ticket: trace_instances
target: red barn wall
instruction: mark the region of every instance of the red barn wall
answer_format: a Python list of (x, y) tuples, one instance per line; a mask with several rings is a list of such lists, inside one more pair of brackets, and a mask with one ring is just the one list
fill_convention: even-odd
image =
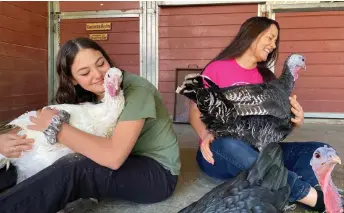
[[(89, 37), (89, 34), (97, 34), (108, 33), (108, 40), (104, 41), (97, 41), (107, 52), (118, 67), (125, 70), (140, 75), (140, 37), (139, 18), (104, 18), (82, 19), (62, 19), (60, 23), (60, 45), (62, 45), (68, 40), (77, 37)], [(76, 12), (87, 11), (110, 10), (123, 10), (121, 11), (139, 9), (139, 2), (133, 2), (119, 1), (107, 2), (95, 1), (91, 2), (85, 1), (79, 1), (77, 2), (59, 2), (61, 12)], [(86, 23), (98, 23), (100, 22), (111, 22), (112, 24), (111, 30), (97, 31), (86, 31)]]
[(282, 64), (287, 56), (291, 53), (295, 52), (303, 54), (306, 58), (307, 70), (299, 73), (294, 92), (297, 96), (305, 112), (331, 112), (344, 113), (344, 11), (326, 11), (322, 12), (296, 12), (276, 13), (276, 19), (279, 23), (281, 28), (280, 58), (276, 67), (276, 73), (280, 75)]
[(159, 17), (159, 89), (163, 96), (170, 113), (174, 114), (176, 79), (176, 68), (186, 68), (189, 66), (202, 68), (222, 50), (233, 38), (239, 29), (240, 25), (248, 18), (257, 15), (258, 8), (257, 4), (233, 5), (218, 5), (196, 6), (164, 7), (160, 8)]
[(48, 54), (47, 50), (48, 46), (48, 7), (47, 2), (6, 2), (2, 1), (0, 4), (0, 122), (5, 122), (27, 111), (40, 108), (48, 103)]

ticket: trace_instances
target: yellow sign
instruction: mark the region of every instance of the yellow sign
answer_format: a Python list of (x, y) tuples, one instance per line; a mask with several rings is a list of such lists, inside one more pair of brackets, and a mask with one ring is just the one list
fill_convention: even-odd
[(108, 40), (108, 34), (89, 34), (89, 38), (93, 40), (99, 41), (103, 41)]
[(104, 23), (86, 23), (86, 30), (88, 31), (103, 30), (111, 30), (111, 22), (106, 22)]

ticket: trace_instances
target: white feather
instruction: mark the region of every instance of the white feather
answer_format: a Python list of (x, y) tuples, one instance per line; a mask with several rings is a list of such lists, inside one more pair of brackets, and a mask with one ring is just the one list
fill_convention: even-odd
[[(102, 137), (111, 137), (119, 116), (123, 109), (125, 103), (123, 91), (121, 89), (119, 95), (111, 97), (105, 84), (110, 80), (106, 78), (111, 78), (115, 75), (120, 79), (122, 79), (122, 72), (116, 68), (111, 68), (105, 75), (104, 83), (105, 93), (102, 102), (98, 104), (89, 103), (76, 105), (70, 104), (50, 105), (49, 108), (67, 111), (71, 115), (70, 120), (70, 125), (75, 127), (85, 132)], [(26, 127), (32, 124), (29, 118), (31, 116), (36, 116), (36, 111), (32, 111), (24, 114), (15, 119), (8, 124), (22, 129), (17, 134), (26, 134), (27, 138), (31, 138), (35, 141), (32, 149), (22, 153), (21, 158), (9, 159), (3, 156), (0, 156), (0, 169), (6, 165), (8, 167), (10, 162), (16, 167), (18, 174), (17, 184), (18, 183), (28, 178), (54, 163), (58, 159), (68, 154), (73, 152), (73, 151), (61, 144), (50, 145), (41, 131), (30, 130)]]

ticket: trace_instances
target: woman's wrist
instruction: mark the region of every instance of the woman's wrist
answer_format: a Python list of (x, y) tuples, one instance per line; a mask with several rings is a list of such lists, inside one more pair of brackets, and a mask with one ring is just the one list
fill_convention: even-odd
[(43, 131), (48, 143), (53, 145), (54, 144), (57, 142), (57, 135), (60, 131), (63, 124), (63, 123), (67, 123), (68, 125), (70, 118), (70, 114), (67, 112), (63, 110), (60, 110), (58, 114), (53, 116), (52, 119), (52, 120), (47, 129)]
[(202, 140), (204, 140), (207, 136), (208, 138), (209, 133), (210, 134), (208, 130), (207, 129), (203, 129), (200, 135), (199, 135), (201, 139)]

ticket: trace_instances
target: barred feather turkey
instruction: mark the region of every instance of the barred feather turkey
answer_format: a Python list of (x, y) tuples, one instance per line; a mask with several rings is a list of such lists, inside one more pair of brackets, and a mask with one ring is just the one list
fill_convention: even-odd
[(267, 213), (278, 213), (291, 207), (287, 205), (287, 201), (290, 194), (290, 188), (287, 182), (288, 172), (283, 163), (283, 151), (278, 143), (269, 143), (260, 153), (256, 162), (249, 171), (243, 171), (234, 178), (219, 185), (210, 191), (197, 201), (179, 211), (179, 213), (235, 213), (244, 212)]
[[(69, 124), (78, 129), (91, 134), (103, 137), (110, 137), (121, 113), (124, 107), (125, 101), (123, 91), (120, 86), (123, 78), (123, 75), (121, 70), (115, 67), (108, 70), (104, 77), (104, 97), (98, 105), (93, 103), (73, 104), (64, 104), (50, 105), (49, 108), (67, 111), (70, 115), (70, 119)], [(32, 116), (36, 116), (36, 111), (30, 111), (20, 116), (12, 121), (8, 124), (21, 129), (17, 134), (25, 134), (27, 138), (31, 138), (35, 141), (32, 149), (28, 151), (23, 152), (21, 157), (17, 158), (7, 158), (0, 154), (0, 169), (11, 164), (16, 167), (18, 176), (17, 179), (17, 184), (37, 173), (50, 165), (60, 158), (72, 152), (69, 148), (59, 143), (53, 145), (49, 144), (43, 132), (29, 129), (26, 127), (33, 124), (28, 117)]]
[(301, 68), (306, 69), (305, 61), (305, 57), (299, 54), (291, 54), (286, 59), (280, 77), (272, 81), (259, 84), (238, 85), (225, 88), (220, 88), (207, 77), (199, 74), (193, 74), (187, 75), (182, 85), (177, 88), (176, 92), (195, 102), (201, 114), (201, 119), (206, 126), (207, 130), (215, 136), (215, 138), (225, 136), (231, 136), (234, 138), (248, 142), (259, 150), (260, 150), (269, 143), (283, 141), (292, 130), (295, 125), (290, 121), (293, 116), (289, 98), (294, 87), (295, 81), (298, 77), (298, 73)]

